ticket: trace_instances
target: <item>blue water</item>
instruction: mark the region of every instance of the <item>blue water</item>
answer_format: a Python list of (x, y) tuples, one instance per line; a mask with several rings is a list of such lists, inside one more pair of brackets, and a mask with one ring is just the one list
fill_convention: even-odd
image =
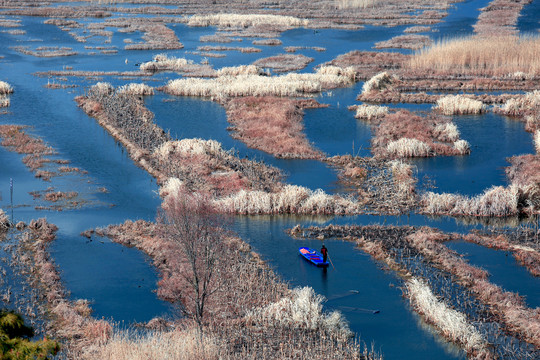
[(490, 274), (489, 281), (500, 286), (506, 290), (517, 293), (525, 297), (525, 302), (529, 308), (536, 308), (540, 306), (540, 279), (531, 275), (523, 266), (519, 265), (512, 255), (512, 253), (483, 247), (479, 245), (462, 241), (452, 241), (445, 244), (450, 248), (463, 255), (470, 264), (487, 270)]
[(532, 2), (524, 7), (518, 19), (517, 27), (521, 34), (534, 34), (538, 35), (538, 32), (540, 28), (540, 1), (534, 0)]
[[(77, 70), (136, 71), (135, 63), (151, 60), (156, 51), (124, 51), (124, 39), (140, 40), (142, 33), (123, 34), (116, 31), (109, 46), (117, 46), (117, 55), (89, 55), (84, 46), (104, 45), (101, 37), (90, 38), (86, 44), (78, 43), (68, 34), (51, 25), (45, 25), (42, 18), (21, 17), (27, 34), (16, 37), (0, 33), (0, 79), (9, 82), (15, 89), (7, 115), (0, 115), (0, 124), (13, 123), (32, 125), (28, 131), (42, 138), (58, 151), (57, 157), (70, 160), (70, 165), (87, 170), (88, 174), (73, 174), (55, 178), (49, 183), (34, 178), (21, 162), (21, 156), (0, 148), (0, 208), (9, 209), (9, 179), (14, 178), (15, 221), (43, 217), (59, 226), (58, 235), (50, 250), (61, 271), (61, 276), (73, 299), (86, 298), (93, 301), (94, 315), (125, 322), (146, 321), (155, 316), (175, 314), (171, 306), (157, 299), (155, 292), (158, 277), (148, 258), (139, 252), (99, 238), (88, 241), (79, 232), (92, 228), (138, 219), (153, 220), (160, 202), (155, 181), (131, 161), (124, 150), (96, 122), (77, 108), (73, 98), (98, 81), (109, 81), (116, 85), (144, 81), (140, 78), (123, 79), (107, 76), (89, 79), (69, 77), (68, 82), (79, 87), (65, 90), (49, 90), (42, 87), (49, 79), (31, 76), (35, 71), (62, 70), (67, 64)], [(463, 352), (442, 340), (410, 310), (398, 287), (400, 280), (349, 243), (327, 239), (331, 258), (336, 267), (324, 272), (309, 265), (297, 255), (297, 248), (304, 245), (319, 247), (320, 241), (292, 239), (283, 232), (294, 225), (359, 224), (429, 225), (447, 231), (464, 232), (473, 227), (451, 218), (430, 218), (412, 214), (408, 216), (303, 217), (269, 216), (236, 218), (235, 228), (292, 286), (310, 286), (329, 299), (326, 309), (343, 311), (353, 330), (370, 346), (371, 342), (388, 359), (449, 359), (464, 358)], [(425, 174), (434, 179), (439, 191), (458, 191), (465, 194), (478, 194), (491, 185), (505, 184), (503, 169), (507, 156), (533, 152), (531, 137), (519, 122), (488, 113), (484, 116), (462, 116), (454, 119), (464, 139), (472, 144), (471, 156), (414, 160), (421, 179)], [(260, 160), (284, 170), (287, 182), (330, 192), (340, 191), (335, 171), (322, 162), (277, 159), (261, 151), (250, 149), (229, 135), (225, 112), (221, 105), (202, 99), (173, 97), (159, 93), (144, 100), (155, 116), (155, 121), (177, 139), (196, 137), (219, 140), (225, 149), (235, 149), (241, 157)], [(331, 90), (317, 97), (320, 102), (330, 104), (329, 108), (306, 110), (304, 120), (306, 137), (320, 149), (330, 155), (354, 153), (368, 156), (371, 128), (357, 119), (346, 107), (358, 103), (355, 99), (363, 84), (359, 83), (349, 88)], [(285, 32), (280, 38), (284, 43), (280, 46), (257, 46), (262, 52), (249, 55), (227, 50), (225, 58), (208, 58), (215, 67), (249, 64), (260, 58), (281, 53), (286, 46), (323, 46), (327, 51), (301, 50), (296, 52), (316, 58), (304, 71), (311, 71), (316, 66), (354, 49), (370, 50), (374, 43), (401, 34), (405, 27), (378, 28), (369, 26), (359, 31), (296, 29)], [(495, 261), (482, 257), (483, 251), (467, 249), (472, 263), (493, 267), (492, 281), (526, 296), (532, 307), (537, 283), (531, 280), (511, 261), (497, 269)], [(434, 26), (433, 38), (470, 34), (479, 8), (487, 4), (487, 0), (458, 2), (444, 23)], [(83, 209), (60, 211), (35, 211), (36, 203), (27, 192), (49, 188), (78, 192), (89, 202)], [(199, 63), (203, 57), (189, 53), (200, 46), (199, 36), (215, 34), (216, 28), (189, 28), (182, 24), (171, 25), (186, 48), (167, 52), (169, 56), (185, 57)], [(68, 46), (81, 53), (77, 56), (62, 58), (36, 58), (20, 54), (8, 47), (13, 45), (44, 46)], [(173, 73), (163, 73), (144, 80), (155, 87), (179, 76)], [(223, 46), (253, 46), (249, 37), (240, 42), (232, 42)], [(430, 105), (400, 105), (411, 110), (428, 110)], [(357, 309), (378, 309), (381, 313), (373, 314)], [(99, 192), (100, 187), (108, 188), (107, 194)]]

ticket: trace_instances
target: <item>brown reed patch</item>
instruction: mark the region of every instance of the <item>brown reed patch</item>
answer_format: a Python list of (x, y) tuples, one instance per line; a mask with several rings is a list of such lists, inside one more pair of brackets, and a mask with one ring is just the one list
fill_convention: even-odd
[(517, 35), (518, 31), (516, 28), (518, 18), (524, 6), (530, 3), (533, 0), (517, 0), (513, 1), (509, 0), (492, 0), (486, 7), (482, 8), (477, 23), (473, 27), (474, 31), (478, 34), (485, 37), (490, 36), (513, 35)]
[(234, 137), (244, 142), (250, 147), (265, 151), (277, 157), (288, 158), (320, 158), (323, 154), (314, 148), (308, 141), (303, 133), (303, 113), (301, 104), (295, 100), (273, 97), (243, 97), (230, 100), (226, 106), (228, 121), (233, 125), (232, 129)]
[(344, 68), (351, 66), (357, 73), (357, 77), (360, 79), (368, 79), (381, 72), (393, 69), (400, 69), (411, 56), (395, 52), (378, 52), (360, 51), (356, 50), (339, 56), (335, 59), (323, 65), (326, 66), (337, 66)]
[(296, 55), (288, 54), (283, 54), (260, 59), (254, 62), (253, 65), (263, 68), (269, 68), (278, 73), (282, 72), (286, 72), (298, 70), (305, 68), (308, 64), (314, 60), (313, 58), (305, 56), (300, 54)]
[(392, 114), (388, 114), (381, 119), (377, 127), (375, 127), (375, 135), (372, 141), (372, 152), (375, 156), (385, 158), (393, 158), (417, 156), (452, 155), (462, 155), (468, 153), (468, 147), (462, 148), (457, 145), (459, 133), (449, 138), (446, 129), (450, 123), (445, 118), (433, 116), (427, 117), (422, 117), (411, 113), (407, 111), (402, 110)]
[(416, 50), (421, 49), (427, 46), (431, 45), (432, 42), (429, 36), (423, 35), (413, 35), (409, 34), (407, 35), (402, 35), (394, 37), (389, 40), (378, 42), (374, 45), (376, 49), (396, 48), (411, 49)]

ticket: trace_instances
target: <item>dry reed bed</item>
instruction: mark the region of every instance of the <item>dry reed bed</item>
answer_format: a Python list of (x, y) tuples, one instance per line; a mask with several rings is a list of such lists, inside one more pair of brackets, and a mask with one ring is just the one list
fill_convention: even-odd
[[(55, 239), (57, 227), (43, 219), (33, 220), (28, 224), (27, 229), (22, 232), (19, 247), (20, 259), (25, 267), (33, 287), (38, 289), (50, 317), (49, 327), (46, 332), (64, 343), (64, 353), (75, 359), (83, 347), (104, 342), (110, 336), (112, 328), (110, 324), (103, 320), (96, 320), (90, 317), (91, 310), (86, 300), (69, 301), (68, 295), (61, 282), (60, 275), (47, 249)], [(21, 228), (27, 227), (23, 224)]]
[(260, 75), (242, 74), (235, 76), (223, 75), (213, 79), (181, 79), (173, 80), (160, 89), (169, 94), (179, 96), (189, 96), (210, 97), (218, 101), (224, 101), (230, 97), (253, 96), (277, 96), (284, 97), (305, 96), (325, 90), (352, 85), (355, 80), (355, 71), (348, 68), (344, 69), (330, 66), (317, 69), (316, 73), (306, 74), (300, 74), (292, 73), (285, 75), (268, 77)]
[(375, 134), (371, 142), (371, 150), (375, 157), (386, 158), (423, 157), (441, 155), (447, 156), (452, 155), (464, 155), (470, 153), (470, 145), (464, 140), (459, 139), (459, 132), (456, 126), (447, 119), (435, 116), (427, 117), (422, 117), (406, 111), (402, 110), (395, 113), (387, 114), (379, 120), (381, 122), (374, 126)]
[(326, 51), (326, 48), (322, 47), (314, 46), (288, 46), (283, 49), (288, 53), (294, 53), (299, 50), (314, 50), (320, 52)]
[(363, 226), (342, 226), (331, 225), (322, 228), (318, 227), (302, 228), (298, 226), (291, 230), (292, 235), (317, 238), (333, 237), (346, 239), (354, 241), (365, 251), (377, 259), (383, 261), (391, 268), (407, 279), (412, 275), (403, 264), (403, 253), (394, 249), (405, 249), (410, 254), (418, 254), (423, 257), (421, 261), (450, 274), (455, 278), (451, 281), (456, 281), (463, 287), (474, 294), (481, 303), (486, 305), (497, 321), (518, 338), (526, 341), (539, 349), (540, 345), (540, 308), (533, 309), (526, 307), (522, 297), (515, 293), (505, 291), (488, 281), (488, 273), (484, 270), (470, 265), (457, 254), (442, 244), (443, 242), (461, 238), (458, 234), (446, 234), (430, 228)]
[(517, 117), (524, 120), (526, 124), (525, 129), (530, 132), (534, 132), (540, 128), (540, 90), (535, 90), (508, 100), (501, 106), (495, 109), (496, 112), (509, 116)]
[(357, 79), (369, 79), (379, 73), (384, 71), (400, 69), (408, 60), (411, 56), (395, 52), (383, 52), (361, 51), (356, 50), (345, 54), (340, 55), (335, 59), (322, 65), (325, 66), (335, 66), (343, 68), (352, 67), (357, 74)]
[(415, 54), (406, 66), (412, 70), (420, 70), (438, 74), (448, 74), (474, 75), (483, 77), (498, 76), (508, 76), (520, 72), (529, 76), (540, 76), (540, 61), (537, 54), (540, 50), (540, 38), (536, 36), (521, 37), (513, 36), (493, 36), (488, 39), (473, 36), (473, 37), (460, 38), (441, 41)]
[(479, 114), (485, 112), (486, 108), (484, 104), (480, 101), (468, 98), (464, 96), (460, 95), (448, 95), (438, 99), (436, 105), (433, 109), (445, 115), (458, 115), (475, 114)]
[(415, 174), (417, 170), (411, 165), (398, 160), (388, 161), (371, 157), (361, 157), (348, 155), (329, 157), (325, 161), (336, 168), (341, 182), (352, 192), (356, 192), (359, 199), (364, 199), (365, 213), (376, 214), (391, 214), (396, 215), (406, 213), (416, 206), (417, 199), (415, 186), (417, 181)]
[(232, 124), (233, 137), (240, 140), (248, 145), (248, 147), (259, 149), (280, 158), (319, 159), (324, 155), (310, 143), (303, 132), (303, 109), (307, 107), (318, 107), (322, 106), (315, 101), (308, 103), (296, 100), (266, 96), (268, 97), (250, 97), (234, 98), (226, 103), (227, 121)]
[(375, 48), (378, 49), (396, 48), (418, 50), (430, 45), (432, 42), (429, 36), (412, 34), (408, 34), (406, 35), (402, 35), (396, 36), (388, 40), (375, 43)]
[(476, 293), (479, 299), (488, 305), (492, 310), (507, 327), (511, 331), (517, 334), (523, 339), (540, 349), (540, 309), (531, 309), (526, 306), (522, 298), (517, 294), (503, 290), (486, 279), (488, 275), (485, 271), (470, 265), (449, 250), (439, 242), (444, 240), (439, 233), (420, 231), (406, 237), (407, 241), (431, 261), (454, 275), (466, 286)]
[[(250, 252), (250, 245), (218, 228), (223, 245), (218, 258), (220, 270), (218, 281), (222, 284), (206, 305), (207, 321), (202, 338), (205, 344), (203, 349), (195, 337), (193, 325), (187, 320), (178, 320), (175, 325), (176, 331), (157, 331), (142, 338), (121, 332), (93, 351), (85, 358), (136, 359), (143, 358), (148, 349), (158, 348), (162, 358), (185, 358), (202, 357), (206, 359), (231, 358), (247, 358), (288, 357), (300, 349), (316, 358), (333, 358), (369, 359), (374, 357), (362, 351), (360, 346), (348, 339), (349, 331), (347, 325), (340, 314), (336, 312), (329, 314), (322, 312), (323, 297), (317, 295), (309, 288), (290, 290), (255, 253)], [(170, 301), (177, 301), (184, 298), (185, 289), (182, 285), (186, 280), (179, 271), (184, 260), (179, 243), (172, 239), (165, 223), (148, 223), (141, 220), (135, 222), (129, 221), (120, 225), (111, 225), (104, 229), (96, 229), (95, 234), (106, 236), (123, 245), (136, 247), (149, 255), (160, 272), (159, 295)], [(310, 322), (296, 321), (301, 318), (310, 319)], [(164, 202), (165, 209), (172, 209), (165, 204), (171, 199)]]
[(45, 156), (56, 154), (52, 148), (48, 146), (40, 139), (29, 135), (23, 130), (26, 127), (18, 125), (0, 125), (0, 138), (2, 138), (1, 145), (20, 154), (25, 154), (26, 156), (22, 160), (29, 169), (34, 172), (36, 177), (40, 177), (45, 180), (49, 180), (52, 173), (45, 171), (39, 171), (38, 169), (42, 168), (45, 163), (50, 162), (50, 159), (45, 158)]
[(507, 237), (501, 234), (496, 236), (490, 236), (478, 234), (469, 234), (462, 238), (466, 241), (474, 243), (486, 247), (504, 251), (511, 251), (515, 259), (523, 266), (534, 276), (540, 277), (540, 253), (536, 250), (528, 246), (513, 243), (509, 241)]
[(161, 50), (166, 49), (168, 50), (181, 49), (185, 46), (180, 42), (174, 31), (166, 26), (164, 23), (165, 19), (155, 18), (116, 18), (105, 21), (104, 26), (119, 28), (119, 32), (130, 33), (139, 31), (143, 33), (143, 38), (144, 42), (125, 44), (125, 50)]
[(197, 50), (201, 52), (209, 52), (230, 51), (238, 51), (242, 53), (257, 53), (262, 51), (261, 49), (253, 47), (243, 47), (237, 46), (239, 47), (221, 46), (213, 46), (207, 45), (205, 46), (199, 46), (198, 45)]
[(406, 282), (406, 286), (407, 296), (416, 312), (423, 316), (426, 321), (438, 328), (444, 337), (459, 345), (464, 348), (467, 354), (474, 354), (473, 358), (492, 358), (493, 355), (488, 351), (489, 345), (486, 340), (482, 335), (467, 319), (465, 315), (449, 307), (445, 302), (438, 299), (432, 292), (429, 286), (423, 281), (416, 278), (412, 278)]
[(278, 39), (255, 39), (257, 40), (253, 40), (252, 43), (254, 45), (273, 46), (277, 46), (282, 45), (282, 41)]
[(260, 59), (254, 62), (253, 65), (262, 68), (269, 68), (278, 73), (283, 72), (287, 72), (299, 70), (304, 69), (308, 64), (314, 60), (314, 58), (308, 57), (301, 54), (296, 55), (290, 54), (282, 54)]
[(12, 48), (21, 53), (26, 55), (30, 55), (36, 57), (53, 57), (74, 56), (79, 53), (68, 47), (61, 47), (63, 48), (55, 47), (39, 47), (33, 50), (26, 46), (16, 46)]
[(516, 29), (518, 18), (524, 6), (530, 3), (533, 0), (493, 0), (486, 7), (482, 8), (477, 23), (473, 27), (474, 31), (481, 36), (486, 37), (496, 35), (496, 36), (505, 35), (515, 35), (519, 33), (518, 29)]
[(271, 191), (280, 186), (280, 174), (278, 170), (260, 163), (246, 159), (239, 159), (231, 151), (224, 151), (216, 141), (206, 141), (199, 139), (186, 139), (179, 141), (170, 141), (169, 137), (152, 120), (153, 116), (138, 97), (128, 93), (115, 91), (108, 83), (98, 83), (91, 88), (86, 97), (78, 97), (75, 101), (91, 116), (96, 117), (101, 126), (105, 127), (109, 133), (126, 147), (131, 158), (140, 166), (149, 172), (162, 185), (170, 178), (177, 179), (191, 191), (207, 192), (216, 196), (228, 195), (241, 189), (249, 189)]
[(407, 267), (407, 263), (397, 257), (396, 253), (391, 251), (393, 247), (408, 247), (404, 239), (419, 230), (411, 227), (351, 226), (340, 226), (330, 225), (324, 228), (316, 227), (302, 228), (298, 226), (290, 230), (291, 235), (295, 236), (324, 238), (329, 237), (337, 237), (352, 241), (361, 249), (399, 274), (405, 281), (405, 289), (404, 294), (409, 300), (414, 310), (423, 316), (424, 320), (435, 327), (443, 337), (457, 344), (464, 349), (469, 357), (490, 359), (494, 357), (484, 335), (479, 332), (463, 312), (451, 308), (447, 303), (452, 299), (438, 300), (442, 297), (435, 297), (430, 288), (433, 284), (428, 285), (425, 281), (420, 279)]

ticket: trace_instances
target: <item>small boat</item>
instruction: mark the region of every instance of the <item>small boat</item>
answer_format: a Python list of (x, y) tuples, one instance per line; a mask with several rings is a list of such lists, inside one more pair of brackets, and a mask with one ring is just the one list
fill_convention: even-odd
[(325, 267), (329, 266), (329, 262), (328, 261), (324, 262), (322, 254), (321, 254), (315, 250), (307, 247), (300, 247), (299, 249), (300, 255), (301, 255), (307, 260), (313, 264), (319, 267)]

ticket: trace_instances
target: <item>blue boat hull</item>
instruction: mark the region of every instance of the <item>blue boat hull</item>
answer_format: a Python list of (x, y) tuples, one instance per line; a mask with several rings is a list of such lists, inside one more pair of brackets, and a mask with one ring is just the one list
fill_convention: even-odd
[(322, 254), (321, 254), (315, 250), (307, 247), (300, 247), (299, 250), (300, 255), (306, 260), (313, 264), (314, 265), (320, 267), (326, 267), (330, 266), (328, 261), (324, 262)]

